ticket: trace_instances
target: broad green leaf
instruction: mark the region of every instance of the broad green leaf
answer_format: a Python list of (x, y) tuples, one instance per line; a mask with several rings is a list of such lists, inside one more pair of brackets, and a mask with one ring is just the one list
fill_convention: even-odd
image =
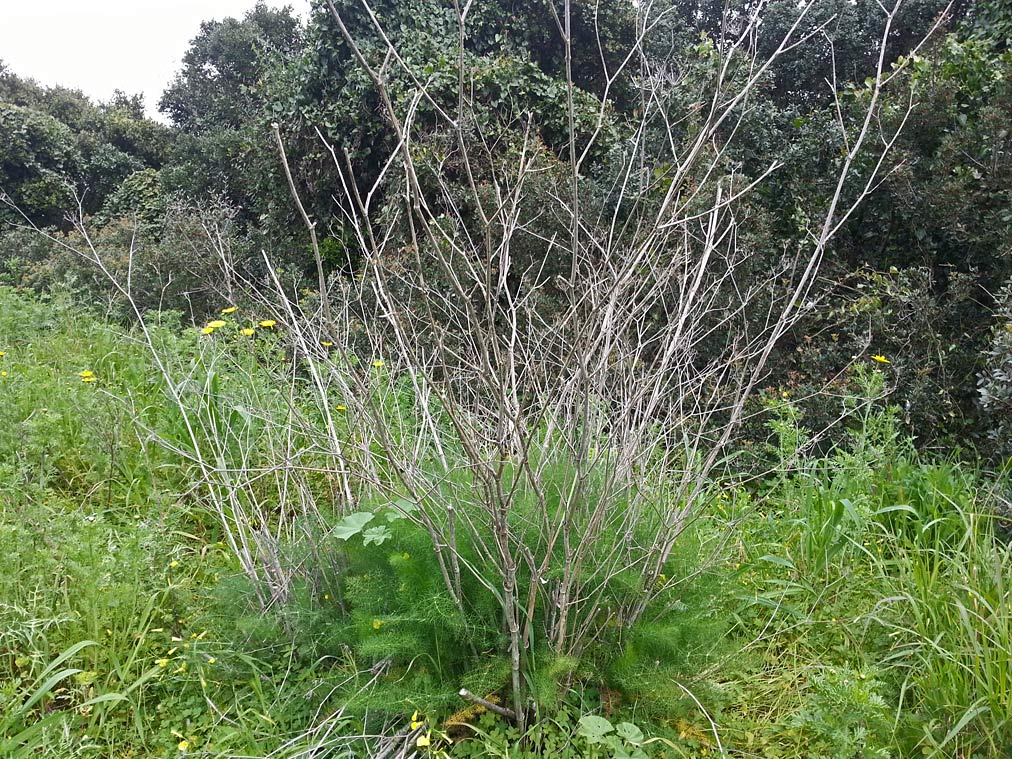
[(366, 529), (363, 534), (363, 541), (364, 545), (375, 544), (380, 545), (393, 535), (386, 526), (381, 525)]
[(600, 743), (605, 735), (614, 731), (614, 727), (608, 719), (595, 715), (587, 715), (580, 718), (578, 733), (584, 737), (592, 744)]
[(634, 724), (627, 722), (621, 722), (616, 727), (616, 731), (618, 735), (629, 742), (638, 743), (644, 741), (644, 735), (640, 728)]
[(359, 534), (362, 530), (375, 516), (372, 512), (355, 512), (344, 517), (333, 529), (333, 533), (338, 539), (347, 540)]

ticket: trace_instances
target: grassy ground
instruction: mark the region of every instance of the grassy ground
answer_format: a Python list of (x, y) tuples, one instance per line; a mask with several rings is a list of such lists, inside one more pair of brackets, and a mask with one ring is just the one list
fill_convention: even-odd
[[(612, 668), (607, 684), (582, 675), (525, 738), (489, 712), (450, 715), (446, 705), (429, 708), (391, 678), (383, 690), (387, 713), (427, 711), (433, 733), (427, 752), (474, 756), (556, 753), (576, 757), (733, 755), (763, 757), (1003, 756), (1011, 750), (1012, 626), (1008, 549), (981, 513), (1000, 485), (954, 464), (921, 461), (899, 441), (887, 412), (855, 416), (849, 445), (827, 458), (787, 467), (793, 418), (785, 411), (779, 428), (784, 468), (756, 487), (726, 487), (686, 548), (685, 571), (693, 576), (679, 602), (683, 621), (659, 628), (667, 640), (638, 640), (637, 663), (652, 649), (685, 651), (683, 673), (659, 687), (640, 664)], [(58, 300), (42, 301), (0, 289), (0, 678), (0, 756), (307, 756), (312, 734), (361, 684), (362, 661), (352, 662), (334, 636), (341, 622), (326, 572), (299, 586), (287, 602), (261, 615), (189, 462), (170, 449), (181, 424), (146, 346), (133, 335)], [(200, 364), (200, 336), (165, 315), (153, 338), (181, 364)], [(334, 732), (363, 732), (369, 717), (357, 712), (327, 725)], [(395, 624), (366, 614), (355, 635), (386, 635)], [(616, 728), (585, 720), (591, 712), (605, 715)]]

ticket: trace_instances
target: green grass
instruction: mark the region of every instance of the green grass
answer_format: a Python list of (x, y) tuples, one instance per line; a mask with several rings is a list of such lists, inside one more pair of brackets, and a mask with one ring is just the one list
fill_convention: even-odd
[[(464, 756), (564, 754), (571, 757), (712, 756), (804, 757), (1000, 756), (1012, 747), (1012, 610), (1009, 549), (986, 516), (988, 479), (966, 465), (922, 459), (898, 439), (889, 412), (880, 408), (852, 417), (850, 443), (828, 457), (796, 463), (755, 487), (714, 488), (713, 506), (678, 552), (673, 571), (695, 576), (672, 602), (673, 613), (624, 636), (610, 657), (538, 662), (545, 682), (531, 684), (544, 706), (538, 724), (525, 736), (491, 715), (466, 714), (474, 729), (440, 723), (464, 705), (454, 695), (461, 683), (476, 692), (502, 687), (506, 666), (486, 653), (499, 646), (496, 629), (445, 607), (425, 540), (395, 523), (382, 547), (315, 542), (284, 532), (284, 564), (292, 573), (288, 596), (263, 612), (237, 556), (229, 548), (210, 495), (198, 488), (191, 437), (167, 397), (164, 381), (140, 336), (55, 299), (45, 301), (0, 289), (0, 493), (0, 757), (305, 756), (317, 744), (359, 746), (350, 735), (404, 722), (416, 707), (429, 716), (434, 746)], [(286, 396), (257, 365), (285, 359), (266, 339), (256, 355), (239, 345), (209, 352), (170, 315), (163, 315), (153, 339), (186, 381), (211, 393), (196, 443), (241, 471), (250, 449), (277, 444)], [(635, 725), (605, 741), (579, 719), (593, 712)], [(786, 409), (774, 429), (783, 449), (804, 435), (798, 415)], [(271, 487), (256, 481), (240, 489), (246, 499), (269, 498)], [(330, 482), (308, 479), (323, 500)], [(375, 683), (369, 666), (388, 662)], [(493, 664), (476, 669), (476, 654)]]
[[(166, 401), (163, 382), (139, 338), (57, 300), (41, 301), (0, 289), (0, 362), (5, 373), (0, 380), (0, 553), (4, 558), (0, 587), (0, 756), (177, 756), (183, 740), (190, 749), (262, 754), (309, 726), (316, 706), (301, 697), (313, 668), (304, 666), (292, 676), (293, 646), (281, 635), (251, 647), (231, 612), (251, 616), (236, 562), (226, 549), (203, 500), (192, 494), (192, 466), (154, 442), (180, 438), (178, 415)], [(182, 361), (192, 361), (197, 340), (168, 318), (156, 337)], [(264, 672), (283, 672), (287, 662), (289, 678), (274, 683)], [(88, 371), (97, 379), (86, 383), (78, 373)]]

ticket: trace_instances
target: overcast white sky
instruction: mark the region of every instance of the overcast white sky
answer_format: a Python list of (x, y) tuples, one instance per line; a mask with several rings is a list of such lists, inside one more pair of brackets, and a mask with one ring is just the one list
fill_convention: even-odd
[[(45, 85), (59, 84), (79, 89), (95, 99), (107, 99), (117, 87), (131, 94), (143, 93), (148, 112), (153, 116), (161, 93), (179, 67), (190, 40), (197, 34), (201, 20), (240, 17), (255, 4), (254, 0), (68, 0), (0, 0), (0, 57), (16, 74), (33, 78)], [(276, 7), (290, 5), (304, 18), (309, 6), (309, 0), (268, 0), (267, 4)]]

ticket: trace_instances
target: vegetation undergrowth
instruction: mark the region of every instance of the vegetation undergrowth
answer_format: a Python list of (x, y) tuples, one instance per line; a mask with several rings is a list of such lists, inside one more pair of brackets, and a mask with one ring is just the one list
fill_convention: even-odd
[[(282, 528), (278, 568), (290, 573), (286, 591), (264, 612), (247, 573), (226, 544), (206, 495), (194, 491), (194, 464), (163, 443), (180, 440), (179, 416), (164, 400), (166, 390), (140, 338), (54, 298), (44, 302), (4, 289), (0, 294), (2, 482), (0, 489), (0, 546), (7, 570), (0, 578), (0, 748), (12, 756), (296, 756), (321, 742), (321, 724), (354, 752), (356, 737), (390, 723), (416, 721), (424, 750), (463, 756), (543, 755), (636, 757), (713, 755), (870, 757), (937, 756), (991, 757), (1009, 749), (1012, 627), (1008, 539), (988, 513), (988, 499), (1003, 483), (974, 474), (963, 465), (919, 457), (899, 436), (892, 410), (866, 403), (851, 417), (849, 441), (825, 458), (798, 462), (792, 452), (805, 433), (788, 400), (780, 399), (770, 436), (771, 457), (793, 465), (757, 482), (714, 487), (714, 507), (685, 533), (667, 566), (675, 582), (650, 618), (629, 630), (604, 625), (600, 642), (572, 661), (535, 650), (537, 721), (523, 733), (486, 707), (458, 698), (461, 687), (496, 705), (508, 702), (509, 680), (495, 605), (458, 609), (447, 593), (427, 535), (382, 493), (361, 499), (359, 516), (315, 515), (312, 542)], [(156, 328), (161, 348), (191, 369), (190, 383), (218, 371), (217, 401), (241, 396), (256, 384), (256, 362), (285, 362), (266, 334), (255, 355), (240, 341), (215, 347), (214, 360), (199, 335), (165, 316)], [(284, 398), (260, 387), (261, 407), (242, 410), (250, 421), (224, 426), (267, 445), (271, 408)], [(856, 379), (867, 398), (881, 390), (882, 375), (869, 368)], [(321, 476), (321, 494), (334, 484)]]

